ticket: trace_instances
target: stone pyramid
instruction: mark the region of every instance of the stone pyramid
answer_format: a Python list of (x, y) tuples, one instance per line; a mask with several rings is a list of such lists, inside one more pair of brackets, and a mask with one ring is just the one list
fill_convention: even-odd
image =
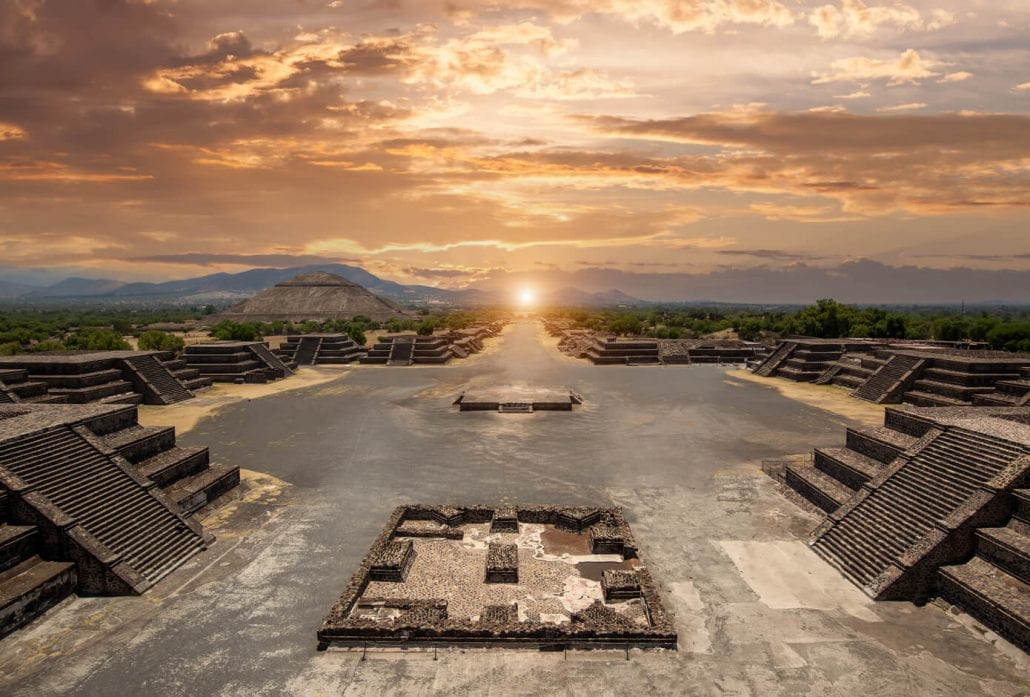
[(260, 292), (253, 297), (229, 308), (217, 316), (216, 320), (231, 320), (239, 322), (271, 322), (277, 320), (299, 322), (350, 319), (357, 315), (363, 315), (379, 321), (406, 315), (406, 311), (395, 303), (379, 297), (363, 287), (338, 275), (325, 272), (303, 273)]

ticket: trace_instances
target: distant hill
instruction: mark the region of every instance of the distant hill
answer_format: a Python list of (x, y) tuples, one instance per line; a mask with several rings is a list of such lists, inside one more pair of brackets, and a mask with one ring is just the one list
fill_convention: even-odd
[(0, 280), (0, 299), (14, 299), (25, 295), (37, 289), (35, 287), (20, 283), (10, 282)]
[(140, 303), (189, 305), (204, 304), (228, 305), (248, 298), (259, 292), (303, 273), (324, 272), (337, 274), (366, 288), (376, 294), (402, 304), (419, 303), (459, 303), (485, 301), (495, 294), (475, 291), (455, 291), (418, 285), (405, 285), (382, 279), (358, 267), (341, 264), (326, 264), (300, 267), (254, 269), (238, 273), (219, 273), (193, 278), (157, 283), (138, 282), (128, 283), (106, 279), (69, 278), (47, 287), (33, 287), (22, 284), (0, 282), (0, 298), (32, 304), (45, 304), (55, 302), (71, 303), (78, 300), (104, 304), (131, 304)]
[(126, 285), (124, 282), (110, 279), (92, 279), (77, 277), (70, 277), (53, 285), (39, 289), (33, 289), (28, 295), (35, 298), (84, 297), (113, 294)]
[(616, 289), (601, 292), (589, 293), (572, 286), (566, 286), (546, 295), (542, 300), (544, 305), (575, 307), (603, 307), (626, 306), (638, 306), (651, 304), (647, 301), (633, 297)]

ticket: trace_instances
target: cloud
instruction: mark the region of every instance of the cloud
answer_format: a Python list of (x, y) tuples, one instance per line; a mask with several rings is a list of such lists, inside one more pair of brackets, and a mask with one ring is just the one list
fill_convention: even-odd
[(464, 268), (433, 268), (411, 267), (404, 267), (403, 272), (409, 276), (427, 278), (442, 278), (446, 279), (463, 278), (468, 278), (470, 274), (468, 269)]
[(877, 108), (876, 111), (881, 112), (893, 112), (918, 110), (926, 108), (928, 104), (921, 102), (916, 102), (912, 103), (906, 103), (890, 106), (886, 106)]
[(1030, 193), (1025, 178), (1030, 160), (1030, 117), (1021, 115), (963, 114), (869, 116), (849, 113), (785, 113), (750, 107), (727, 112), (702, 114), (678, 119), (637, 120), (614, 117), (580, 117), (581, 122), (612, 136), (718, 147), (715, 153), (623, 164), (623, 170), (665, 179), (684, 187), (724, 187), (730, 190), (810, 196), (814, 194), (837, 201), (846, 215), (880, 215), (899, 210), (917, 214), (932, 214), (965, 208), (995, 207), (1030, 208)]
[(494, 11), (501, 7), (508, 9), (525, 9), (544, 13), (557, 22), (569, 24), (591, 13), (613, 17), (634, 25), (648, 24), (657, 26), (676, 34), (695, 31), (710, 33), (742, 25), (783, 28), (794, 23), (795, 15), (784, 3), (777, 0), (512, 0), (502, 3), (491, 0), (448, 0), (446, 6), (451, 13), (466, 19), (475, 14)]
[(0, 122), (0, 142), (7, 140), (17, 140), (24, 139), (27, 135), (26, 131), (22, 128), (16, 125), (2, 122)]
[(954, 72), (945, 74), (941, 79), (936, 82), (940, 83), (944, 83), (961, 82), (973, 77), (972, 73), (965, 71)]
[(1014, 91), (1030, 91), (1030, 82), (1025, 82), (1010, 88)]
[(731, 249), (729, 250), (721, 250), (715, 253), (722, 255), (733, 256), (746, 256), (770, 261), (791, 262), (818, 261), (830, 258), (822, 255), (815, 255), (805, 252), (790, 252), (781, 250), (761, 249)]
[(848, 94), (838, 95), (834, 95), (834, 99), (863, 99), (871, 97), (870, 93), (864, 90), (857, 90)]
[(326, 263), (359, 263), (360, 259), (296, 254), (235, 254), (201, 253), (164, 254), (156, 254), (130, 257), (126, 260), (133, 262), (153, 262), (163, 264), (174, 264), (192, 266), (211, 266), (228, 265), (274, 267), (278, 268)]
[(808, 16), (809, 23), (816, 28), (818, 35), (824, 39), (840, 37), (869, 37), (882, 27), (887, 26), (897, 30), (920, 31), (935, 31), (956, 22), (954, 14), (942, 9), (933, 9), (926, 19), (915, 7), (902, 3), (895, 3), (891, 5), (868, 5), (860, 0), (843, 0), (839, 6), (830, 4), (824, 5), (813, 10)]
[(814, 79), (811, 83), (816, 85), (828, 83), (886, 79), (888, 85), (915, 84), (920, 80), (940, 75), (939, 69), (950, 64), (930, 58), (925, 58), (913, 49), (907, 49), (896, 59), (881, 59), (858, 57), (839, 59), (832, 62), (830, 71), (825, 73), (813, 73)]

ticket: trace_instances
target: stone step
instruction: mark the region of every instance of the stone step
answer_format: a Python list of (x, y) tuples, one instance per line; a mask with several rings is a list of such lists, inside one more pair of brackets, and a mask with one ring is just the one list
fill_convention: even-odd
[(175, 427), (155, 427), (134, 426), (103, 436), (101, 439), (105, 447), (113, 450), (130, 462), (135, 464), (171, 448), (175, 447)]
[(67, 397), (70, 403), (81, 404), (98, 401), (104, 398), (134, 392), (133, 384), (124, 380), (118, 380), (98, 385), (77, 388), (59, 387), (53, 387), (49, 390), (51, 395), (62, 395)]
[(817, 469), (812, 465), (791, 463), (785, 470), (785, 481), (793, 489), (820, 508), (828, 512), (833, 512), (853, 496), (854, 492), (839, 481)]
[(1030, 489), (1023, 488), (1021, 489), (1016, 489), (1011, 492), (1016, 504), (1016, 506), (1013, 517), (1029, 524), (1030, 524)]
[(0, 573), (0, 638), (27, 624), (71, 594), (76, 586), (77, 578), (75, 565), (68, 562), (43, 561), (39, 556), (33, 556)]
[(965, 564), (942, 567), (939, 571), (940, 594), (947, 601), (961, 608), (985, 625), (1026, 651), (1030, 651), (1030, 585), (1013, 576), (978, 555)]
[(860, 429), (853, 429), (849, 428), (846, 432), (846, 447), (858, 453), (884, 464), (888, 464), (901, 454), (913, 446), (917, 439), (886, 428)]
[(35, 554), (39, 539), (38, 529), (34, 526), (28, 525), (18, 525), (0, 524), (0, 571), (4, 571), (20, 563), (25, 559)]
[(32, 379), (44, 382), (52, 388), (81, 388), (101, 385), (122, 380), (123, 376), (121, 370), (113, 367), (101, 370), (82, 373), (62, 374), (45, 374), (33, 375)]
[(1018, 373), (1013, 372), (991, 373), (975, 373), (935, 368), (928, 368), (923, 374), (926, 379), (959, 385), (980, 386), (990, 386), (999, 381), (1019, 377)]
[(926, 379), (918, 379), (913, 384), (913, 390), (925, 392), (955, 399), (968, 401), (975, 394), (981, 394), (993, 392), (993, 386), (970, 386)]
[(188, 389), (195, 392), (195, 391), (209, 387), (213, 384), (212, 377), (209, 376), (205, 377), (196, 377), (185, 380), (184, 383)]
[(883, 464), (874, 459), (848, 448), (817, 448), (814, 452), (814, 466), (838, 480), (851, 489), (857, 490), (866, 482), (873, 478), (882, 469)]
[(163, 488), (184, 477), (190, 476), (206, 468), (209, 463), (209, 450), (205, 447), (181, 447), (175, 446), (138, 463), (137, 471)]
[(136, 405), (142, 404), (144, 400), (143, 395), (133, 392), (128, 392), (104, 397), (96, 402), (100, 404), (113, 404)]
[(925, 391), (917, 390), (909, 390), (904, 393), (903, 401), (908, 404), (924, 407), (938, 407), (971, 406), (972, 402)]
[(1000, 528), (982, 528), (976, 531), (977, 543), (977, 553), (1006, 572), (1018, 578), (1025, 583), (1030, 583), (1030, 537), (1010, 527)]
[(238, 485), (240, 481), (240, 472), (239, 467), (223, 463), (215, 463), (194, 474), (179, 480), (165, 489), (165, 493), (178, 504), (183, 514), (189, 514), (207, 505)]

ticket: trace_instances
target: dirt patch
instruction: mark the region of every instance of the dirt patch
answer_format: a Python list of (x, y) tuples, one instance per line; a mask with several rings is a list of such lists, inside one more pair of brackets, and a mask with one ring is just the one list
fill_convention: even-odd
[(879, 426), (883, 424), (885, 406), (876, 404), (851, 397), (849, 392), (843, 388), (831, 385), (816, 385), (809, 383), (802, 383), (780, 378), (768, 378), (759, 376), (747, 370), (742, 369), (727, 372), (728, 381), (745, 381), (754, 383), (776, 390), (786, 397), (813, 407), (871, 426)]
[(139, 407), (139, 424), (146, 426), (175, 426), (177, 436), (192, 430), (200, 420), (213, 415), (225, 407), (244, 400), (257, 399), (293, 390), (302, 389), (341, 379), (349, 373), (337, 366), (321, 367), (315, 368), (304, 368), (287, 378), (263, 384), (241, 384), (219, 383), (200, 391), (194, 399), (166, 406), (143, 405)]
[(583, 578), (600, 583), (602, 579), (603, 572), (607, 570), (632, 570), (636, 567), (635, 560), (627, 560), (620, 562), (582, 562), (575, 564), (575, 568)]
[(555, 527), (548, 527), (541, 535), (541, 541), (543, 545), (543, 549), (546, 554), (558, 556), (565, 554), (572, 556), (590, 555), (589, 541), (588, 536), (584, 534), (562, 530)]

